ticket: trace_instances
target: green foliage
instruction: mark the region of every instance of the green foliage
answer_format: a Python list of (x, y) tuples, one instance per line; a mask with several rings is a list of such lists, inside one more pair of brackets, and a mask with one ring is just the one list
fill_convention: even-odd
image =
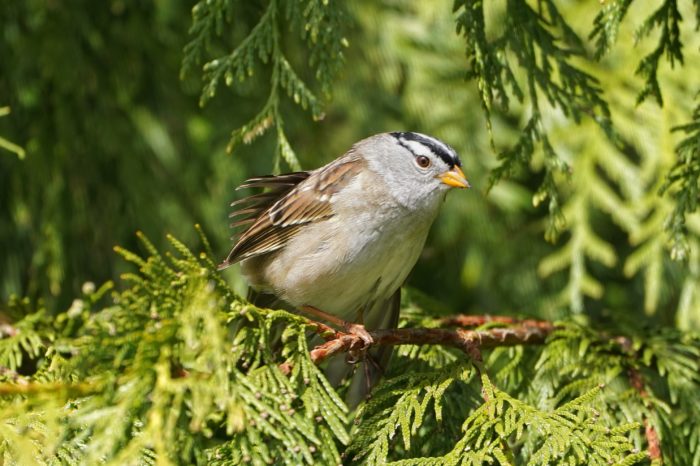
[[(508, 111), (511, 93), (521, 104), (527, 98), (530, 116), (517, 143), (499, 155), (501, 163), (492, 173), (491, 186), (502, 178), (511, 176), (517, 166), (527, 165), (532, 159), (536, 145), (540, 145), (544, 160), (545, 174), (544, 179), (533, 199), (535, 206), (549, 198), (550, 223), (545, 236), (554, 240), (561, 225), (560, 200), (554, 179), (556, 173), (567, 173), (568, 167), (557, 155), (551, 143), (542, 120), (540, 94), (552, 106), (577, 123), (586, 114), (606, 128), (610, 126), (608, 105), (604, 99), (597, 79), (576, 65), (575, 59), (584, 55), (583, 43), (561, 14), (553, 1), (545, 1), (534, 7), (523, 0), (506, 1), (505, 23), (500, 34), (491, 40), (487, 39), (483, 3), (479, 1), (455, 2), (455, 9), (459, 11), (457, 30), (465, 35), (467, 43), (467, 56), (470, 66), (469, 76), (475, 79), (480, 90), (482, 106), (489, 120), (492, 106), (497, 105)], [(519, 80), (520, 73), (526, 75)]]
[[(131, 287), (112, 295), (109, 304), (98, 304), (105, 289), (90, 295), (56, 319), (48, 328), (42, 311), (30, 313), (13, 328), (18, 336), (2, 340), (0, 364), (7, 369), (3, 394), (15, 386), (28, 396), (4, 398), (2, 421), (5, 429), (30, 432), (33, 440), (32, 455), (44, 462), (131, 464), (149, 462), (149, 458), (181, 464), (209, 462), (215, 464), (267, 464), (270, 460), (312, 464), (317, 461), (329, 464), (340, 461), (333, 439), (347, 444), (346, 407), (309, 357), (302, 318), (280, 311), (262, 311), (240, 301), (222, 280), (209, 256), (195, 257), (182, 243), (170, 238), (175, 253), (162, 255), (142, 236), (148, 258), (120, 249), (119, 253), (139, 268), (139, 274), (125, 273), (124, 279)], [(21, 367), (21, 354), (37, 365), (31, 376), (7, 377)], [(22, 463), (15, 443), (7, 441), (2, 446), (6, 461)], [(281, 353), (273, 353), (271, 341), (278, 326), (284, 326)], [(283, 374), (278, 365), (282, 360), (293, 367), (289, 375)], [(63, 418), (59, 426), (50, 425), (51, 419)], [(19, 414), (28, 409), (36, 412), (34, 416)]]
[[(534, 351), (517, 348), (495, 349), (477, 369), (454, 362), (435, 364), (443, 350), (432, 348), (401, 349), (402, 356), (409, 356), (413, 362), (391, 372), (401, 374), (382, 385), (360, 413), (363, 419), (350, 447), (369, 464), (383, 464), (388, 459), (399, 460), (396, 464), (635, 464), (647, 458), (639, 425), (648, 417), (661, 433), (661, 444), (698, 435), (697, 425), (687, 423), (691, 416), (681, 404), (669, 405), (667, 396), (681, 386), (698, 390), (697, 338), (691, 340), (675, 332), (652, 338), (644, 335), (628, 344), (570, 323), (562, 323), (543, 349)], [(664, 449), (665, 458), (673, 464), (696, 464), (698, 452), (686, 443)], [(406, 373), (407, 367), (416, 367), (414, 358), (435, 363), (434, 371)], [(684, 382), (666, 377), (668, 373), (671, 365)], [(640, 371), (642, 388), (637, 387), (631, 374)], [(669, 433), (680, 429), (685, 433), (670, 439)], [(476, 386), (481, 379), (481, 392)], [(517, 398), (503, 390), (518, 394)], [(387, 451), (386, 444), (394, 446)]]
[[(310, 111), (314, 121), (323, 118), (322, 105), (305, 81), (295, 72), (282, 46), (285, 39), (283, 24), (287, 24), (290, 29), (296, 29), (308, 51), (308, 64), (323, 92), (328, 95), (332, 80), (343, 61), (342, 48), (347, 45), (347, 40), (341, 35), (344, 13), (342, 6), (325, 1), (313, 0), (302, 2), (287, 2), (272, 0), (268, 4), (259, 21), (230, 54), (207, 61), (203, 67), (204, 84), (199, 105), (203, 105), (214, 97), (222, 79), (228, 87), (239, 86), (254, 76), (257, 61), (271, 66), (269, 95), (261, 110), (249, 121), (232, 133), (228, 148), (229, 153), (240, 143), (250, 143), (272, 126), (277, 127), (277, 146), (275, 165), (278, 172), (280, 160), (284, 160), (292, 170), (301, 170), (300, 163), (285, 136), (283, 117), (280, 108), (280, 92), (284, 90), (294, 103)], [(224, 34), (224, 26), (231, 21), (236, 2), (229, 0), (216, 2), (202, 1), (193, 7), (193, 24), (190, 32), (194, 37), (186, 47), (183, 65), (183, 73), (198, 65), (207, 54), (208, 46), (216, 36)]]
[[(588, 60), (583, 42), (575, 29), (553, 2), (544, 2), (535, 7), (525, 2), (506, 2), (505, 27), (489, 26), (489, 17), (499, 16), (499, 7), (485, 8), (481, 2), (456, 2), (458, 29), (468, 38), (467, 55), (470, 65), (470, 75), (476, 79), (484, 108), (489, 116), (495, 103), (507, 111), (511, 97), (527, 105), (525, 114), (528, 119), (516, 144), (500, 152), (501, 163), (492, 173), (492, 182), (516, 174), (515, 168), (532, 163), (533, 154), (541, 153), (544, 173), (540, 186), (533, 196), (534, 205), (549, 197), (550, 216), (544, 237), (552, 240), (563, 230), (571, 233), (564, 246), (539, 263), (542, 275), (569, 267), (569, 281), (554, 303), (568, 302), (573, 311), (581, 312), (585, 297), (600, 300), (604, 295), (604, 287), (587, 269), (586, 261), (593, 260), (612, 268), (619, 260), (611, 244), (595, 232), (591, 218), (591, 206), (601, 209), (630, 234), (632, 242), (640, 247), (624, 262), (624, 274), (630, 276), (643, 271), (646, 291), (644, 308), (653, 313), (661, 300), (666, 245), (669, 241), (657, 234), (664, 224), (671, 238), (671, 258), (688, 258), (689, 249), (685, 226), (685, 214), (694, 211), (693, 185), (696, 177), (689, 168), (695, 150), (692, 135), (676, 147), (675, 161), (667, 186), (678, 180), (680, 171), (686, 171), (674, 208), (654, 196), (645, 199), (646, 208), (635, 208), (634, 204), (639, 197), (630, 186), (633, 163), (623, 160), (638, 150), (627, 137), (628, 127), (615, 116), (595, 77), (605, 76), (606, 87), (610, 89), (614, 78), (607, 69)], [(659, 104), (663, 104), (658, 76), (661, 57), (665, 55), (671, 66), (683, 62), (680, 6), (674, 1), (664, 1), (654, 12), (643, 19), (635, 34), (640, 43), (656, 28), (662, 30), (654, 50), (638, 61), (637, 72), (646, 80), (636, 99), (636, 105), (652, 94)], [(589, 37), (595, 41), (597, 59), (602, 59), (613, 48), (625, 18), (634, 21), (643, 13), (630, 12), (632, 1), (606, 1), (595, 17)], [(540, 100), (546, 100), (550, 107), (579, 123), (581, 115), (590, 115), (595, 123), (579, 133), (585, 141), (577, 142), (577, 135), (572, 135), (569, 124), (542, 120)], [(670, 167), (661, 155), (668, 149), (662, 148), (658, 154), (648, 158), (658, 160), (667, 171)], [(591, 135), (597, 142), (596, 126), (600, 127), (606, 140), (591, 144)], [(573, 160), (556, 154), (568, 153), (570, 147), (578, 154)], [(562, 138), (553, 134), (560, 126), (568, 129)], [(576, 174), (561, 179), (556, 172)], [(593, 165), (586, 162), (589, 157), (600, 160)], [(678, 127), (692, 133), (692, 125)], [(607, 173), (600, 178), (596, 165)], [(570, 199), (561, 191), (571, 191)], [(617, 182), (618, 187), (610, 186), (610, 181)], [(625, 103), (634, 113), (635, 107)]]
[[(16, 327), (5, 323), (0, 329), (2, 333), (0, 339), (0, 358), (1, 366), (10, 372), (16, 371), (22, 364), (25, 355), (30, 359), (37, 358), (45, 349), (43, 338), (51, 338), (52, 334), (41, 331), (40, 326), (47, 319), (44, 311), (32, 313), (22, 320)], [(9, 303), (9, 308), (20, 312), (15, 312), (16, 316), (20, 318), (28, 312), (29, 303), (26, 299), (21, 301), (14, 296)]]
[[(442, 422), (442, 398), (449, 386), (457, 381), (470, 380), (470, 370), (466, 364), (451, 364), (438, 371), (421, 372), (417, 371), (404, 374), (388, 380), (382, 385), (382, 389), (375, 391), (371, 399), (362, 409), (363, 420), (355, 430), (352, 443), (349, 448), (353, 461), (363, 460), (367, 464), (385, 464), (390, 453), (398, 448), (411, 452), (411, 438), (417, 434), (427, 416), (434, 416), (436, 422)], [(399, 444), (392, 439), (399, 432), (403, 441)], [(426, 445), (418, 445), (423, 449)]]
[(633, 452), (634, 448), (626, 434), (637, 428), (636, 424), (622, 425), (612, 429), (598, 424), (598, 413), (588, 405), (598, 393), (595, 389), (549, 412), (542, 412), (499, 391), (484, 378), (484, 392), (488, 401), (467, 419), (464, 426), (465, 436), (444, 459), (444, 464), (480, 464), (497, 461), (501, 464), (509, 464), (508, 449), (503, 439), (512, 436), (516, 442), (521, 440), (527, 428), (535, 439), (526, 439), (524, 448), (528, 464), (548, 464), (554, 462), (573, 464), (605, 464), (642, 461), (646, 457), (645, 453)]
[(678, 159), (670, 171), (666, 180), (661, 189), (661, 194), (672, 190), (675, 203), (674, 210), (667, 222), (667, 227), (671, 236), (671, 255), (676, 258), (686, 259), (690, 249), (688, 244), (686, 222), (686, 216), (696, 211), (700, 192), (699, 186), (700, 178), (700, 104), (695, 109), (692, 122), (675, 128), (673, 130), (684, 133), (685, 137), (676, 148)]
[[(389, 2), (279, 2), (201, 1), (194, 11), (183, 2), (117, 2), (109, 12), (90, 3), (77, 18), (67, 12), (55, 15), (39, 3), (4, 3), (0, 13), (6, 31), (0, 43), (3, 57), (0, 84), (12, 113), (0, 118), (0, 134), (27, 150), (27, 158), (0, 157), (0, 197), (8, 219), (0, 224), (0, 241), (8, 252), (0, 258), (4, 300), (13, 292), (46, 300), (50, 311), (68, 306), (85, 281), (116, 279), (123, 267), (105, 252), (116, 244), (135, 248), (132, 232), (141, 228), (162, 247), (164, 229), (189, 243), (195, 240), (187, 225), (202, 223), (219, 255), (228, 245), (225, 217), (233, 186), (247, 176), (279, 170), (282, 159), (311, 169), (347, 150), (358, 139), (383, 130), (415, 129), (441, 137), (458, 149), (475, 191), (448, 199), (447, 214), (441, 216), (410, 283), (439, 297), (450, 307), (472, 311), (516, 309), (546, 317), (561, 317), (570, 312), (631, 312), (642, 307), (661, 322), (693, 327), (696, 319), (696, 235), (693, 192), (692, 143), (680, 146), (684, 134), (671, 128), (692, 124), (692, 71), (698, 68), (697, 39), (694, 29), (695, 3), (658, 1), (651, 8), (641, 2), (613, 1), (573, 4), (554, 2)], [(636, 104), (647, 80), (631, 73), (677, 27), (642, 28), (656, 12), (674, 12), (685, 57), (670, 73), (663, 52), (653, 71), (664, 96), (664, 107), (656, 107), (653, 99)], [(275, 128), (252, 144), (239, 144), (234, 158), (224, 155), (232, 126), (251, 137), (269, 124)], [(295, 91), (313, 112), (309, 119), (294, 106)], [(195, 106), (196, 92), (208, 103), (203, 111)], [(671, 170), (666, 196), (657, 195)], [(487, 133), (478, 106), (487, 107)], [(235, 272), (231, 279), (241, 292), (244, 285)], [(19, 49), (40, 58), (21, 60)], [(38, 41), (51, 44), (55, 53), (39, 46)], [(634, 48), (624, 38), (638, 37)], [(143, 40), (140, 30), (154, 31)], [(220, 90), (210, 99), (206, 89)], [(464, 83), (465, 70), (474, 84)]]
[(631, 5), (633, 0), (614, 0), (605, 2), (596, 16), (593, 23), (593, 28), (589, 36), (590, 39), (595, 40), (596, 47), (595, 54), (596, 59), (599, 59), (610, 50), (617, 40), (621, 23), (628, 11)]
[(657, 75), (660, 58), (665, 54), (672, 68), (676, 60), (682, 64), (683, 60), (682, 47), (680, 39), (680, 28), (679, 24), (682, 19), (676, 0), (667, 0), (650, 16), (644, 21), (638, 32), (638, 36), (644, 36), (649, 35), (651, 31), (657, 27), (661, 29), (661, 36), (657, 47), (641, 61), (635, 72), (647, 80), (638, 97), (638, 102), (642, 101), (652, 94), (659, 104), (663, 103)]
[[(18, 158), (22, 159), (26, 156), (24, 149), (16, 144), (4, 138), (0, 137), (0, 148), (14, 153), (16, 154)], [(0, 117), (7, 116), (10, 112), (10, 107), (0, 107)]]
[[(670, 331), (628, 339), (610, 336), (573, 323), (563, 323), (542, 348), (500, 348), (485, 354), (484, 363), (473, 361), (457, 350), (433, 346), (408, 346), (400, 348), (390, 374), (359, 412), (352, 428), (344, 402), (310, 359), (306, 333), (313, 328), (306, 319), (283, 311), (259, 309), (244, 302), (224, 283), (208, 253), (195, 254), (171, 237), (172, 252), (161, 254), (141, 235), (146, 257), (118, 248), (118, 252), (139, 270), (124, 275), (125, 290), (110, 292), (111, 283), (90, 292), (53, 320), (24, 301), (11, 301), (9, 313), (24, 317), (10, 327), (21, 337), (1, 340), (0, 427), (4, 437), (0, 447), (5, 464), (205, 464), (338, 464), (343, 457), (357, 464), (532, 464), (637, 464), (646, 458), (647, 440), (640, 434), (643, 421), (659, 430), (663, 454), (673, 464), (698, 464), (700, 446), (687, 440), (700, 436), (700, 413), (694, 400), (700, 395), (700, 339)], [(410, 324), (436, 325), (414, 301)]]
[[(681, 35), (681, 26), (682, 19), (677, 0), (664, 0), (641, 24), (635, 33), (635, 37), (637, 42), (651, 35), (654, 30), (659, 28), (661, 32), (655, 49), (640, 60), (635, 73), (645, 79), (645, 83), (637, 98), (637, 103), (642, 103), (648, 96), (653, 96), (658, 104), (663, 105), (663, 100), (658, 78), (658, 72), (660, 61), (664, 54), (672, 68), (677, 60), (682, 66), (683, 58)], [(594, 27), (590, 34), (590, 38), (596, 40), (596, 58), (599, 59), (610, 50), (617, 39), (620, 26), (632, 4), (632, 0), (613, 0), (604, 4), (594, 21)]]
[(13, 111), (0, 119), (0, 135), (24, 148), (26, 158), (0, 156), (0, 203), (1, 207), (0, 240), (4, 252), (0, 260), (0, 291), (5, 301), (11, 293), (46, 299), (50, 311), (69, 305), (85, 281), (102, 282), (119, 276), (118, 262), (107, 253), (116, 243), (135, 248), (134, 232), (137, 228), (155, 236), (164, 228), (188, 240), (195, 240), (189, 225), (216, 217), (206, 199), (213, 197), (199, 180), (208, 173), (231, 174), (214, 159), (201, 157), (201, 164), (190, 164), (192, 158), (211, 154), (226, 136), (199, 115), (185, 84), (180, 82), (177, 75), (190, 16), (188, 9), (176, 2), (145, 3), (131, 0), (101, 4), (86, 2), (60, 6), (37, 2), (3, 2), (0, 6), (0, 20), (3, 32), (0, 41), (0, 91), (2, 103)]

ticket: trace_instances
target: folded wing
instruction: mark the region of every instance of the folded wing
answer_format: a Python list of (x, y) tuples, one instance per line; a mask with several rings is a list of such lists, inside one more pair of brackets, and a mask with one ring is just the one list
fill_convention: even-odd
[(230, 225), (234, 227), (249, 225), (238, 238), (227, 258), (219, 266), (220, 270), (239, 261), (252, 257), (273, 252), (285, 246), (303, 225), (330, 217), (334, 214), (331, 201), (332, 197), (355, 176), (360, 172), (363, 162), (351, 153), (318, 170), (313, 172), (297, 172), (276, 176), (272, 175), (252, 178), (248, 180), (238, 188), (269, 188), (266, 192), (255, 194), (234, 202), (230, 205), (237, 208), (228, 217), (238, 219)]

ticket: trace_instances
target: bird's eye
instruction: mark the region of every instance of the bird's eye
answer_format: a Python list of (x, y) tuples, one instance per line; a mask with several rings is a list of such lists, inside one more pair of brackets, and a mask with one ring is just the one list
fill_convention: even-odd
[(426, 156), (420, 156), (416, 157), (416, 162), (419, 167), (424, 168), (424, 169), (430, 167), (431, 163), (430, 159)]

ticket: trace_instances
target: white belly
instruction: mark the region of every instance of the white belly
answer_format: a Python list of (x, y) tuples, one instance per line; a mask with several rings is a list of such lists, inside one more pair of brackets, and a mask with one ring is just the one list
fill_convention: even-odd
[[(267, 289), (294, 306), (310, 305), (349, 321), (356, 321), (360, 313), (374, 302), (387, 299), (401, 286), (418, 259), (433, 219), (397, 218), (378, 224), (376, 217), (368, 214), (358, 214), (351, 225), (338, 225), (336, 216), (312, 226), (303, 234), (298, 235), (267, 264), (262, 283), (258, 283), (259, 288)], [(242, 271), (246, 274), (246, 262)]]

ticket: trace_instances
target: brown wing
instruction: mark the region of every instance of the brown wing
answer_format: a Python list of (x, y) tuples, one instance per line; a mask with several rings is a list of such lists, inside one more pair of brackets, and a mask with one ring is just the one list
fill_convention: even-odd
[(270, 187), (270, 191), (250, 196), (232, 203), (232, 206), (247, 206), (233, 212), (230, 217), (247, 216), (243, 219), (235, 222), (231, 226), (250, 225), (240, 236), (228, 256), (218, 268), (222, 269), (241, 260), (275, 251), (283, 247), (298, 231), (301, 226), (307, 223), (330, 217), (334, 214), (330, 201), (332, 195), (345, 185), (358, 173), (362, 166), (362, 160), (350, 154), (314, 172), (298, 172), (285, 175), (259, 177), (248, 180), (238, 188), (257, 187)]

